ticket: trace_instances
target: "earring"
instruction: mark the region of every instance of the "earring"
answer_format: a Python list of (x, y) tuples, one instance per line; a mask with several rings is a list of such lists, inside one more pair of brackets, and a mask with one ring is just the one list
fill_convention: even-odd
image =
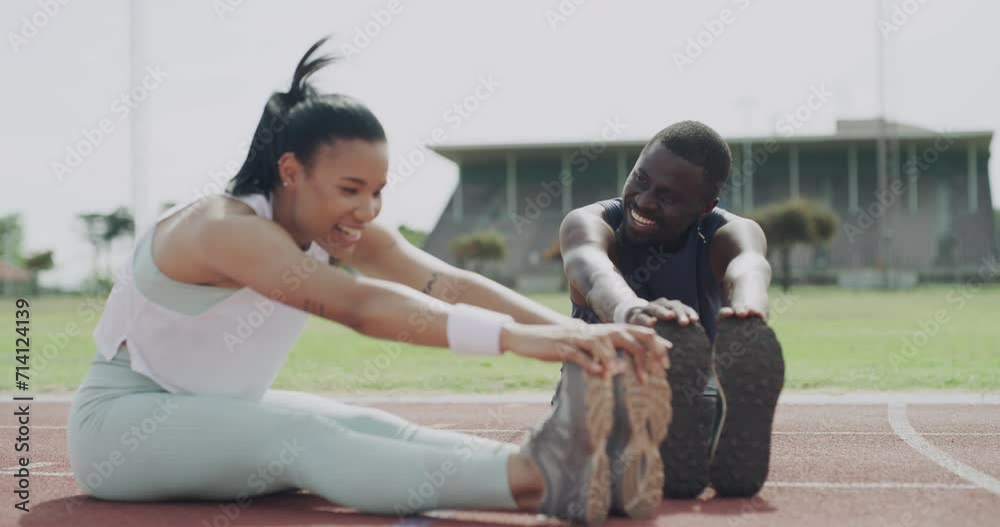
[(287, 180), (283, 180), (282, 186), (285, 187), (289, 186), (288, 185), (288, 181)]

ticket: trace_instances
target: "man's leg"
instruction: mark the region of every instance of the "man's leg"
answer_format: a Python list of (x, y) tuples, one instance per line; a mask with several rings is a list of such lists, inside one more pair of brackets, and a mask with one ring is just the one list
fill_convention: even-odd
[(656, 325), (657, 333), (674, 343), (670, 353), (670, 368), (667, 373), (671, 390), (672, 422), (666, 439), (660, 447), (665, 469), (664, 496), (671, 498), (695, 498), (707, 487), (709, 460), (711, 445), (711, 430), (712, 404), (703, 396), (711, 374), (711, 348), (708, 338), (700, 324), (692, 323), (687, 326), (681, 326), (675, 322), (662, 321)]
[(711, 465), (711, 482), (720, 497), (747, 497), (755, 495), (762, 487), (768, 475), (774, 411), (784, 382), (784, 364), (781, 348), (773, 331), (762, 318), (754, 317), (742, 319), (732, 317), (719, 319), (715, 351), (715, 367), (724, 406), (721, 428)]

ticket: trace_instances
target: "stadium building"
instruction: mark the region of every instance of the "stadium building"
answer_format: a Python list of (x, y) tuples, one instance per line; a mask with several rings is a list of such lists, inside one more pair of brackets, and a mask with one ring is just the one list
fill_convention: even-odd
[[(817, 200), (832, 208), (841, 219), (835, 239), (827, 248), (798, 248), (792, 260), (797, 279), (862, 286), (890, 282), (898, 285), (975, 273), (997, 249), (988, 168), (992, 131), (936, 131), (903, 124), (874, 120), (840, 120), (833, 135), (727, 138), (734, 157), (732, 178), (721, 194), (721, 207), (743, 215), (759, 207), (797, 197)], [(432, 149), (459, 165), (459, 183), (439, 221), (426, 240), (425, 249), (448, 262), (455, 262), (448, 243), (461, 235), (492, 228), (504, 234), (507, 246), (506, 260), (491, 267), (489, 275), (526, 290), (556, 287), (561, 277), (561, 265), (543, 257), (556, 238), (561, 219), (571, 209), (618, 195), (646, 140), (603, 142), (599, 137), (592, 142), (514, 144), (441, 145)], [(886, 180), (880, 186), (878, 165), (880, 137), (885, 137)]]

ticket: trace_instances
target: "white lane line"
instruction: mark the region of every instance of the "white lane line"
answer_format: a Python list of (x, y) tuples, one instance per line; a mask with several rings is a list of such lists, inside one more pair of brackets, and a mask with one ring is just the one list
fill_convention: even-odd
[(764, 486), (775, 488), (833, 489), (935, 489), (958, 490), (979, 490), (978, 485), (967, 484), (929, 483), (895, 482), (774, 482), (766, 482)]
[[(64, 429), (67, 427), (64, 425), (32, 425), (28, 427), (31, 429)], [(0, 425), (0, 429), (18, 429), (20, 425)]]
[(957, 460), (922, 437), (911, 425), (906, 414), (906, 403), (894, 402), (888, 404), (888, 419), (893, 431), (912, 448), (945, 469), (968, 481), (995, 494), (1000, 495), (1000, 481), (995, 478)]
[[(47, 466), (55, 465), (55, 462), (32, 462), (23, 466), (30, 471), (39, 468), (43, 468)], [(0, 471), (5, 472), (13, 472), (18, 470), (22, 467), (19, 464), (14, 466), (1, 468)]]
[[(30, 471), (30, 476), (65, 477), (72, 477), (74, 473), (70, 472), (58, 472), (36, 471)], [(16, 474), (16, 472), (12, 470), (5, 470), (0, 470), (0, 475), (8, 475), (12, 476)]]

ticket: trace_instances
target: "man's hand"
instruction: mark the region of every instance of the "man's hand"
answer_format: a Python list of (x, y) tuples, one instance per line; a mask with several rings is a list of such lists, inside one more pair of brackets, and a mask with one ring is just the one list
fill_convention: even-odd
[(692, 321), (698, 322), (699, 318), (697, 311), (678, 300), (670, 300), (663, 297), (650, 302), (646, 306), (633, 309), (626, 317), (626, 321), (630, 323), (650, 327), (654, 326), (659, 320), (676, 321), (682, 326), (686, 326)]
[(721, 318), (727, 318), (736, 317), (740, 318), (757, 317), (766, 321), (768, 316), (768, 311), (767, 306), (760, 307), (758, 306), (752, 306), (747, 303), (739, 303), (732, 306), (724, 307), (720, 309), (719, 314)]

